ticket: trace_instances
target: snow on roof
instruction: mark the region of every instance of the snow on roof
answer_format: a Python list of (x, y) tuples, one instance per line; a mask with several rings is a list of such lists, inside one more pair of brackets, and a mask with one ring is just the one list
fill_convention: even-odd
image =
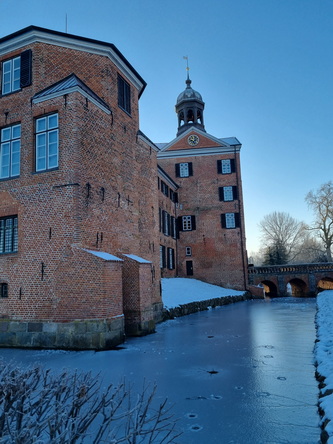
[(151, 261), (149, 261), (138, 256), (130, 254), (125, 254), (123, 255), (139, 263), (151, 263)]
[(169, 144), (167, 143), (155, 143), (155, 144), (159, 149), (163, 149), (164, 147), (165, 146)]
[(117, 257), (106, 252), (89, 250), (87, 249), (82, 249), (85, 251), (104, 260), (109, 261), (123, 261), (123, 260)]
[(169, 309), (192, 302), (202, 301), (217, 298), (239, 295), (243, 295), (246, 291), (237, 291), (206, 283), (195, 279), (183, 278), (162, 278), (162, 297), (164, 306)]
[(239, 145), (241, 144), (239, 140), (235, 137), (229, 137), (225, 138), (223, 138), (219, 139), (226, 143), (230, 145)]

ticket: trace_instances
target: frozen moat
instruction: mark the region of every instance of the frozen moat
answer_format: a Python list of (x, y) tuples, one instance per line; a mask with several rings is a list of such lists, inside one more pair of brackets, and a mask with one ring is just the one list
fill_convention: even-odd
[(30, 351), (1, 349), (2, 359), (28, 364), (36, 362), (53, 369), (72, 368), (100, 372), (105, 380), (117, 382), (124, 377), (141, 389), (143, 380), (157, 382), (158, 396), (163, 400), (166, 396), (174, 406), (173, 410), (184, 433), (176, 442), (180, 444), (249, 444), (318, 443), (320, 433), (317, 406), (318, 387), (314, 376), (313, 351), (315, 336), (314, 316), (316, 308), (315, 299), (283, 298), (285, 299), (247, 301), (169, 321), (158, 326), (156, 334), (129, 340), (124, 344), (124, 348), (117, 351), (97, 352)]

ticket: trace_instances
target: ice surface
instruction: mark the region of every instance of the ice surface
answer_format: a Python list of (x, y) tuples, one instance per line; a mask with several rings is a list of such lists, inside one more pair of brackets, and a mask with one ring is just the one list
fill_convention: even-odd
[[(157, 402), (168, 398), (168, 405), (173, 405), (173, 412), (179, 419), (179, 427), (184, 434), (177, 440), (177, 444), (220, 444), (315, 443), (319, 441), (320, 430), (318, 426), (317, 401), (318, 388), (314, 375), (313, 360), (315, 299), (287, 299), (245, 301), (171, 320), (157, 326), (156, 333), (140, 338), (128, 338), (121, 349), (101, 352), (85, 351), (81, 352), (1, 349), (2, 359), (29, 365), (37, 362), (46, 367), (58, 371), (64, 368), (100, 373), (106, 384), (112, 382), (116, 383), (125, 377), (139, 392), (144, 380), (158, 383)], [(163, 300), (173, 300), (172, 304), (184, 303), (189, 294), (202, 295), (202, 299), (220, 297), (223, 289), (211, 287), (191, 279), (188, 283), (194, 287), (186, 293), (182, 279), (168, 280), (163, 280)]]

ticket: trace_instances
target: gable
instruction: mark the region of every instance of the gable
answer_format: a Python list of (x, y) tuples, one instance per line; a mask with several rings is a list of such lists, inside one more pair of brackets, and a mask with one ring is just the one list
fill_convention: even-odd
[(37, 93), (32, 99), (32, 103), (37, 103), (66, 94), (76, 91), (80, 93), (85, 97), (96, 105), (101, 109), (108, 114), (112, 113), (111, 112), (109, 106), (82, 81), (74, 74), (69, 75), (69, 76)]
[[(189, 149), (193, 150), (205, 148), (218, 147), (222, 145), (203, 133), (193, 130), (192, 131), (184, 133), (178, 138), (173, 141), (174, 142), (169, 145), (165, 151), (172, 151), (185, 150)], [(199, 141), (194, 145), (192, 141), (191, 145), (191, 136), (193, 141), (193, 136)]]
[(156, 144), (159, 146), (160, 150), (156, 156), (160, 159), (170, 157), (199, 156), (205, 155), (220, 154), (239, 152), (241, 145), (237, 138), (232, 137), (221, 139), (215, 137), (203, 131), (201, 131), (195, 128), (191, 128), (167, 144)]

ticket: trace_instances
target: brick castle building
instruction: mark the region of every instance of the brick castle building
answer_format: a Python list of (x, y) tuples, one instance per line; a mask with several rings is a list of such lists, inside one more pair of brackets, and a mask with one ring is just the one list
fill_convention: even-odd
[(32, 26), (0, 39), (1, 94), (0, 105), (0, 346), (88, 349), (110, 348), (122, 342), (125, 334), (140, 335), (152, 332), (163, 314), (159, 276), (190, 276), (220, 285), (242, 289), (246, 287), (246, 260), (239, 156), (240, 144), (237, 139), (218, 139), (206, 133), (203, 124), (203, 100), (191, 87), (188, 78), (186, 90), (177, 99), (179, 127), (176, 139), (162, 147), (154, 144), (139, 129), (138, 101), (147, 84), (114, 45), (103, 42)]

